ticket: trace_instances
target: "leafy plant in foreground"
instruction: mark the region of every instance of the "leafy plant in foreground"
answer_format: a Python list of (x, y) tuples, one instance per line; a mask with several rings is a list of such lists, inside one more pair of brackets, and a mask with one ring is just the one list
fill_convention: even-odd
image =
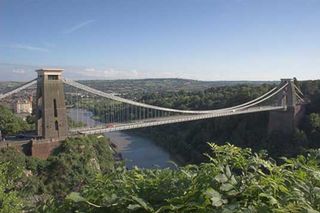
[(160, 170), (140, 169), (136, 168), (129, 171), (119, 168), (114, 172), (106, 175), (100, 174), (78, 193), (74, 192), (68, 195), (63, 204), (51, 203), (44, 212), (60, 211), (79, 212), (317, 212), (320, 208), (320, 172), (319, 168), (320, 156), (320, 150), (313, 150), (306, 156), (299, 156), (293, 159), (283, 159), (284, 163), (280, 165), (268, 157), (266, 153), (254, 153), (249, 149), (242, 149), (229, 144), (222, 146), (210, 144), (212, 153), (206, 155), (210, 158), (210, 163), (203, 163), (198, 166), (190, 165), (174, 170), (166, 169)]
[(6, 213), (7, 212), (17, 213), (22, 211), (22, 200), (18, 197), (18, 193), (15, 190), (15, 181), (20, 178), (22, 171), (23, 170), (17, 169), (13, 173), (10, 169), (10, 163), (0, 163), (0, 212)]

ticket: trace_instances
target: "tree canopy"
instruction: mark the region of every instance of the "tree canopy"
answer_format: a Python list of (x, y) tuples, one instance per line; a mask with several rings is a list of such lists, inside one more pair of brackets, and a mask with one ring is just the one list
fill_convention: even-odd
[(2, 133), (6, 135), (9, 134), (15, 134), (22, 131), (28, 130), (30, 127), (27, 122), (24, 121), (20, 118), (16, 116), (8, 109), (0, 105), (0, 129)]

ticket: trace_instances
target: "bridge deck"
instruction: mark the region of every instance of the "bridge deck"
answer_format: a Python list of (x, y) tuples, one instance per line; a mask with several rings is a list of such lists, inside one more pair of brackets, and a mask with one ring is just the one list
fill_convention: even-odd
[(97, 134), (109, 132), (140, 128), (147, 127), (163, 125), (168, 124), (184, 122), (212, 118), (219, 117), (223, 117), (233, 115), (252, 113), (258, 112), (278, 110), (284, 110), (287, 108), (284, 106), (265, 106), (263, 107), (256, 107), (245, 110), (224, 112), (208, 114), (193, 115), (175, 116), (158, 118), (141, 120), (140, 121), (122, 124), (115, 124), (111, 127), (101, 126), (97, 126), (93, 128), (85, 128), (71, 129), (70, 132), (74, 134), (78, 133), (83, 134)]

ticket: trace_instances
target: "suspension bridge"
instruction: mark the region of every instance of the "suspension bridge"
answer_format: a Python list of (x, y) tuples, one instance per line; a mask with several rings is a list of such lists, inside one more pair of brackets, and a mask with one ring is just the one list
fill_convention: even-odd
[[(36, 85), (36, 119), (37, 133), (38, 137), (45, 139), (63, 139), (71, 135), (82, 134), (94, 134), (155, 126), (199, 120), (238, 115), (242, 114), (255, 113), (268, 111), (277, 113), (277, 115), (285, 114), (295, 116), (295, 111), (296, 107), (304, 103), (303, 95), (292, 79), (282, 79), (279, 85), (259, 97), (245, 103), (220, 109), (192, 110), (175, 109), (152, 105), (134, 100), (132, 100), (110, 93), (104, 92), (72, 80), (62, 78), (62, 70), (58, 69), (42, 69), (37, 71), (38, 77), (13, 90), (0, 95), (0, 101), (6, 99), (10, 99), (11, 96)], [(99, 117), (103, 124), (93, 125), (89, 125), (79, 128), (68, 128), (68, 114), (66, 105), (77, 110), (81, 110), (102, 103), (103, 108), (103, 116)], [(294, 122), (294, 117), (291, 121), (286, 121), (290, 123)]]

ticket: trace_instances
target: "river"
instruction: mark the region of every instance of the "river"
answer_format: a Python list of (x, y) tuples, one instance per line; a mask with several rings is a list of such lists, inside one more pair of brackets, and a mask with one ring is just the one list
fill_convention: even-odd
[[(167, 151), (157, 145), (150, 139), (139, 136), (122, 131), (115, 132), (105, 133), (105, 136), (109, 138), (117, 147), (117, 152), (121, 153), (122, 156), (125, 161), (126, 167), (130, 169), (136, 166), (140, 168), (175, 168), (173, 159)], [(68, 113), (71, 118), (76, 121), (81, 121), (87, 124), (87, 126), (92, 126), (102, 124), (98, 121), (96, 121), (91, 118), (92, 114), (91, 112), (84, 110), (69, 109)]]

